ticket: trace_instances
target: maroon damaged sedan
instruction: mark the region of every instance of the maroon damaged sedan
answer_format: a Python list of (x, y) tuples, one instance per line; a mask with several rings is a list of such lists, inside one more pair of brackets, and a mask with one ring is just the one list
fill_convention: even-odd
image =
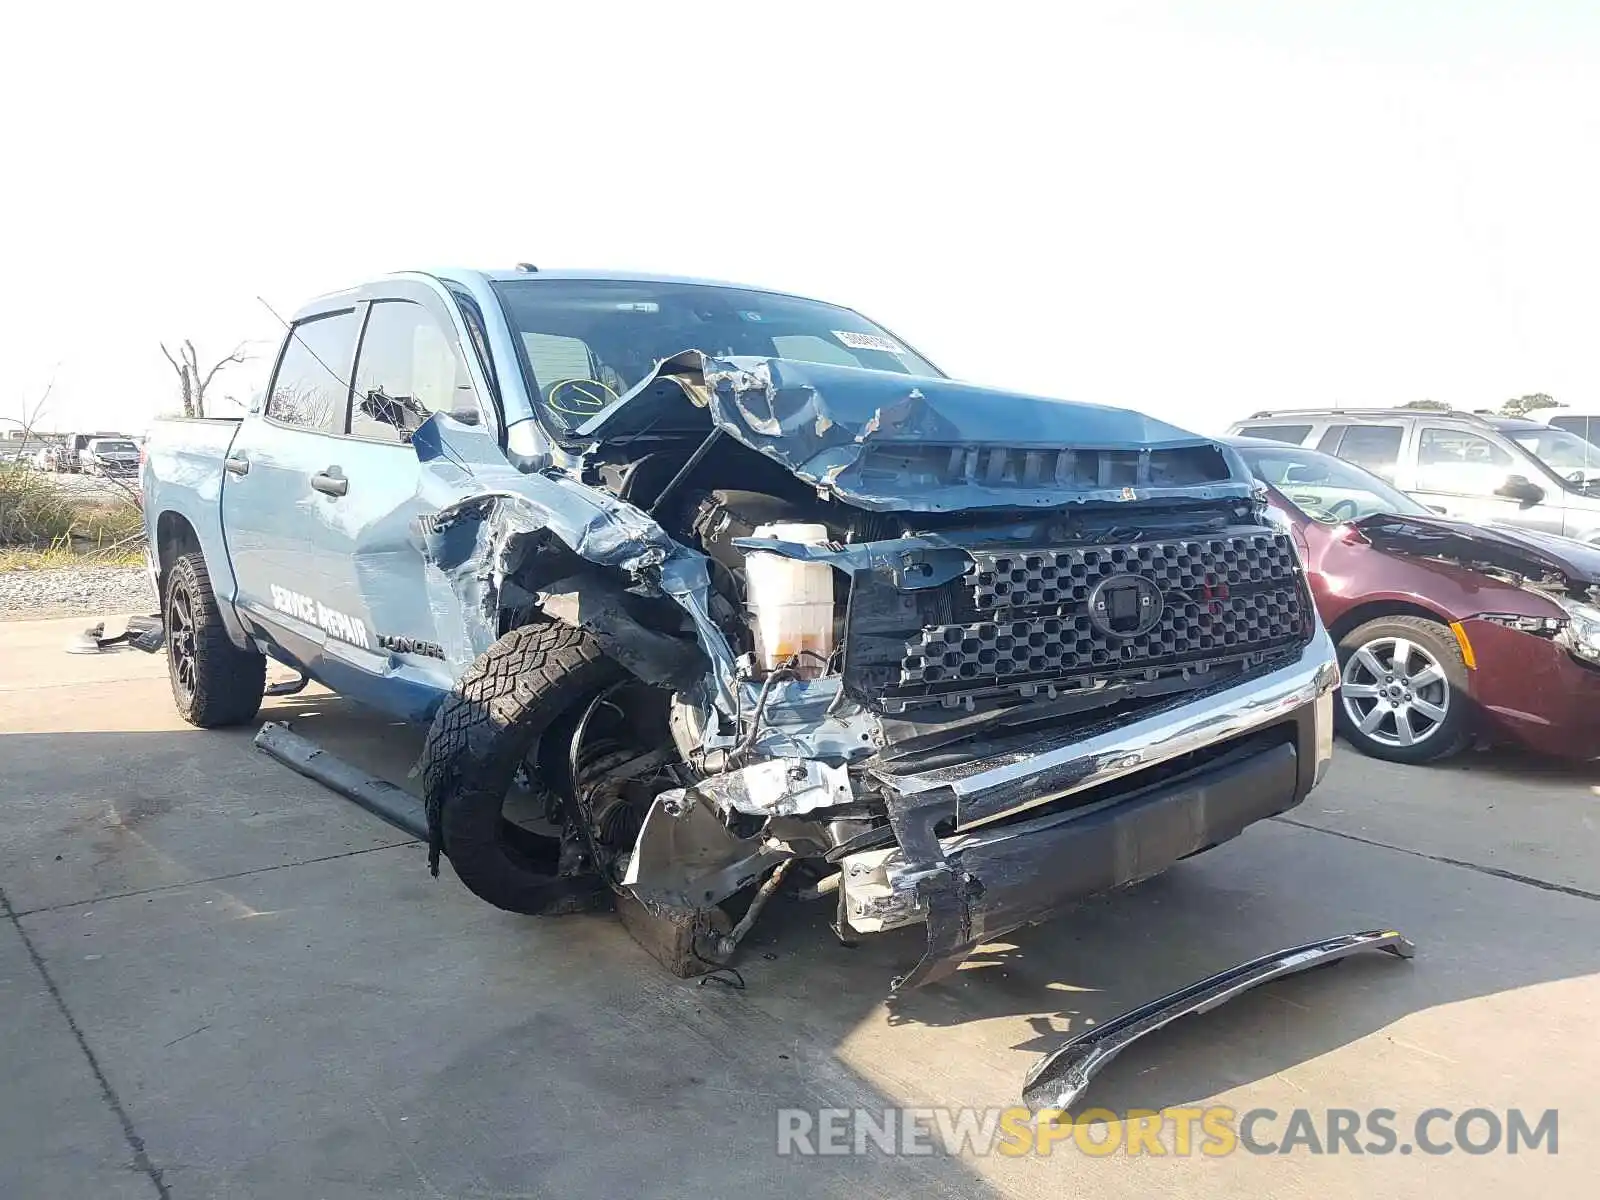
[(1368, 755), (1401, 763), (1427, 763), (1460, 752), (1473, 741), (1514, 743), (1541, 753), (1580, 759), (1600, 758), (1600, 548), (1560, 537), (1499, 525), (1474, 526), (1445, 519), (1361, 468), (1317, 451), (1253, 438), (1228, 439), (1266, 488), (1272, 509), (1290, 526), (1308, 570), (1316, 604), (1337, 647), (1343, 680), (1334, 716), (1343, 736)]

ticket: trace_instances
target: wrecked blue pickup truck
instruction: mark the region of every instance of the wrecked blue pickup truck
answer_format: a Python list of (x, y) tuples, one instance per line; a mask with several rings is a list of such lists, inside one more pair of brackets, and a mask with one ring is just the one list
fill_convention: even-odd
[(689, 280), (532, 270), (401, 274), (314, 301), (294, 317), (260, 409), (241, 420), (161, 422), (149, 440), (143, 483), (174, 696), (184, 718), (207, 728), (255, 718), (270, 657), (363, 704), (429, 728), (420, 765), (434, 871), (442, 854), (473, 893), (512, 912), (554, 914), (608, 902), (674, 932), (662, 961), (684, 974), (726, 958), (768, 897), (782, 891), (834, 906), (841, 939), (924, 922), (927, 952), (894, 986), (922, 985), (951, 973), (975, 947), (1090, 895), (1150, 876), (1303, 801), (1330, 761), (1336, 667), (1288, 533), (1275, 526), (1232, 449), (1132, 413), (952, 382), (897, 336), (845, 308), (784, 294)]

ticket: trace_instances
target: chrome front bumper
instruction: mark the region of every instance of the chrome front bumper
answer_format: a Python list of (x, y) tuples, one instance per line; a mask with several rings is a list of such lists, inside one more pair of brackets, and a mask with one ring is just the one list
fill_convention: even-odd
[(876, 774), (885, 786), (906, 799), (942, 791), (956, 798), (958, 828), (966, 830), (1104, 783), (1271, 724), (1307, 705), (1317, 705), (1316, 782), (1320, 781), (1333, 752), (1332, 694), (1340, 679), (1332, 642), (1321, 626), (1296, 662), (1236, 686), (1222, 689), (1198, 699), (1180, 696), (1166, 710), (1083, 739), (1080, 731), (1069, 731), (1040, 741), (1026, 750), (915, 774)]
[[(952, 973), (976, 946), (1098, 892), (1155, 875), (1182, 858), (1229, 839), (1254, 822), (1292, 808), (1322, 779), (1333, 750), (1333, 694), (1339, 679), (1332, 644), (1321, 627), (1297, 661), (1244, 683), (1205, 695), (1179, 697), (1165, 710), (1092, 734), (1070, 731), (1002, 755), (915, 774), (880, 773), (898, 845), (860, 852), (841, 861), (840, 923), (865, 934), (923, 921), (928, 924), (928, 952), (896, 988), (918, 986)], [(1060, 811), (1029, 812), (1053, 801), (1119, 781), (1112, 794)], [(1191, 765), (1171, 761), (1209, 748), (1217, 752)], [(1151, 770), (1148, 784), (1137, 775)]]

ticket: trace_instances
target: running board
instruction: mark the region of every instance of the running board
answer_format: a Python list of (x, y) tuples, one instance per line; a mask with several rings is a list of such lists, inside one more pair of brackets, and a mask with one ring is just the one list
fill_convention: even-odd
[(266, 722), (253, 740), (256, 747), (293, 770), (320, 783), (398, 829), (424, 842), (429, 839), (423, 802), (403, 789), (370, 774), (328, 752), (315, 743), (291, 731), (287, 725), (277, 722)]

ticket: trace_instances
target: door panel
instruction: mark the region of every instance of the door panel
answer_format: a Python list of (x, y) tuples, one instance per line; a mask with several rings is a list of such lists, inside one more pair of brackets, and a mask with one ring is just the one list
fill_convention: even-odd
[[(1442, 508), (1449, 517), (1480, 523), (1496, 522), (1561, 534), (1564, 517), (1561, 493), (1542, 479), (1529, 479), (1532, 469), (1484, 434), (1452, 427), (1423, 425), (1418, 429), (1412, 494), (1425, 504)], [(1531, 487), (1543, 492), (1543, 498), (1533, 503)]]
[(281, 636), (291, 655), (310, 668), (331, 634), (360, 646), (360, 632), (338, 620), (341, 572), (334, 567), (337, 541), (330, 533), (336, 499), (312, 489), (312, 476), (338, 460), (348, 401), (348, 382), (359, 322), (357, 309), (351, 308), (297, 322), (286, 340), (262, 415), (247, 418), (225, 461), (222, 500), (223, 525), (237, 582), (236, 606), (242, 619), (269, 637)]
[[(384, 655), (390, 680), (402, 678), (443, 691), (452, 680), (439, 632), (417, 530), (418, 519), (432, 509), (418, 498), (422, 467), (410, 442), (411, 435), (435, 412), (477, 411), (477, 400), (465, 366), (438, 318), (420, 303), (387, 298), (370, 304), (356, 362), (348, 434), (341, 442), (341, 465), (349, 483), (346, 501), (327, 531), (336, 551), (347, 597), (347, 612), (358, 618), (369, 632), (373, 647)], [(394, 712), (390, 697), (382, 697), (381, 706)]]

